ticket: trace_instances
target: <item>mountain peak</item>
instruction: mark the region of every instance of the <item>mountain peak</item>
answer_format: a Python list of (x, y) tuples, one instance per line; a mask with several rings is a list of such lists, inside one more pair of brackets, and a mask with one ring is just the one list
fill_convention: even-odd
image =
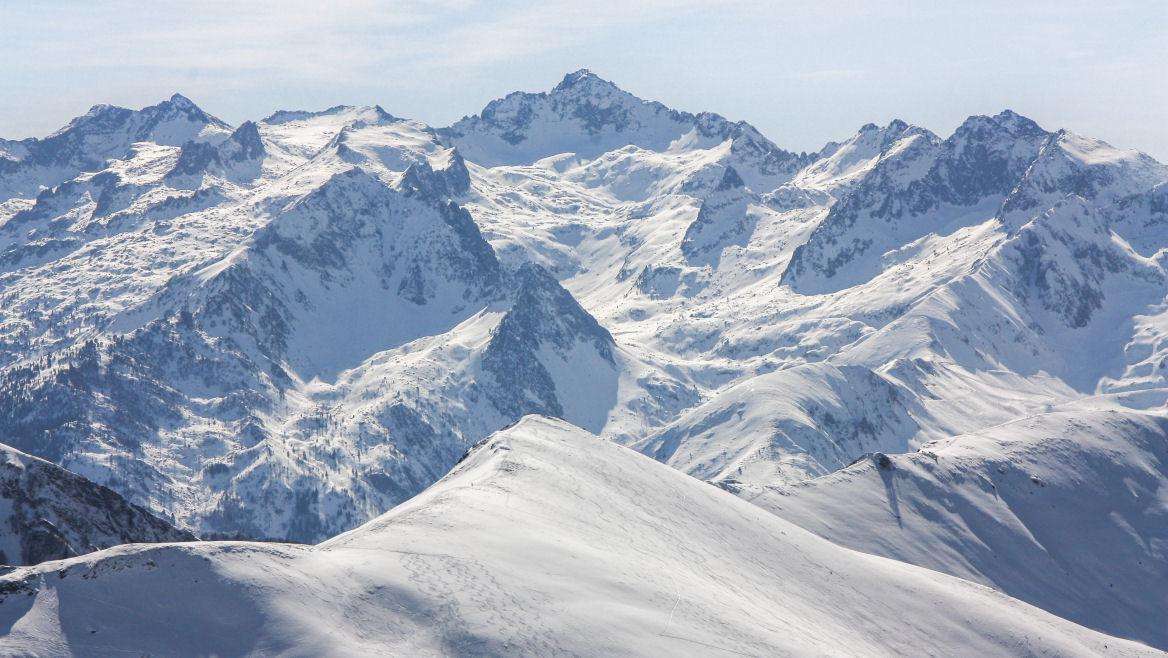
[(993, 117), (997, 122), (1010, 125), (1024, 126), (1031, 129), (1036, 129), (1043, 132), (1036, 122), (1031, 119), (1008, 108), (1003, 110)]
[(1011, 110), (1007, 109), (993, 116), (979, 115), (969, 116), (957, 129), (953, 135), (973, 134), (983, 136), (996, 132), (1003, 132), (1007, 135), (1014, 138), (1045, 136), (1049, 134), (1032, 120), (1016, 113)]
[(172, 111), (186, 116), (193, 120), (217, 125), (223, 128), (227, 128), (227, 124), (209, 114), (188, 98), (179, 93), (175, 93), (168, 100), (151, 107), (143, 108), (140, 112), (147, 113), (153, 111), (166, 114)]
[(587, 68), (581, 68), (564, 76), (562, 80), (552, 91), (563, 91), (582, 84), (586, 84), (594, 82), (606, 82)]
[(569, 153), (589, 159), (609, 151), (631, 145), (647, 150), (664, 151), (679, 138), (695, 130), (696, 142), (707, 148), (731, 139), (734, 158), (751, 162), (750, 168), (740, 165), (739, 169), (753, 185), (751, 168), (772, 180), (790, 175), (798, 157), (780, 149), (745, 121), (733, 122), (718, 114), (707, 112), (696, 114), (671, 109), (659, 102), (642, 99), (584, 68), (568, 74), (551, 92), (515, 92), (491, 101), (477, 116), (469, 116), (438, 132), (448, 144), (456, 146), (471, 161), (487, 166), (528, 163), (553, 155)]
[[(230, 162), (242, 162), (262, 158), (265, 153), (265, 146), (255, 122), (249, 120), (243, 123), (231, 133), (228, 139), (214, 148), (214, 158), (206, 160), (208, 165), (213, 160), (217, 160), (221, 164), (226, 164)], [(184, 144), (183, 155), (190, 146)]]
[(335, 118), (349, 122), (356, 121), (362, 121), (372, 123), (397, 121), (398, 119), (385, 110), (380, 105), (366, 106), (359, 106), (339, 104), (320, 111), (296, 110), (278, 110), (263, 119), (259, 122), (268, 125), (279, 125), (291, 122), (311, 120), (326, 118)]
[(612, 362), (613, 337), (575, 299), (548, 270), (538, 264), (525, 263), (516, 271), (515, 278), (518, 289), (514, 304), (499, 331), (515, 331), (527, 341), (545, 340), (563, 349), (577, 340), (586, 340), (593, 343), (605, 360)]
[(125, 108), (104, 103), (92, 105), (83, 117), (92, 117), (100, 115), (113, 110), (125, 110)]
[(175, 93), (167, 100), (152, 106), (142, 108), (136, 113), (143, 117), (144, 122), (152, 127), (158, 123), (177, 118), (184, 119), (191, 122), (213, 125), (224, 131), (231, 130), (226, 123), (204, 111), (188, 98), (179, 93)]
[(170, 97), (169, 102), (175, 106), (184, 109), (197, 108), (197, 106), (188, 98), (177, 92)]
[(259, 140), (259, 133), (257, 124), (253, 120), (248, 120), (243, 123), (232, 133), (231, 138), (241, 142)]
[(492, 375), (495, 384), (486, 388), (486, 395), (503, 415), (514, 418), (533, 413), (563, 418), (581, 426), (597, 429), (604, 421), (580, 409), (579, 400), (572, 398), (580, 393), (572, 377), (565, 377), (564, 372), (583, 369), (597, 382), (603, 381), (600, 372), (615, 365), (615, 343), (612, 337), (545, 268), (537, 264), (525, 263), (514, 273), (514, 283), (517, 289), (512, 306), (494, 330), (482, 358), (483, 369)]
[(862, 135), (868, 135), (878, 133), (888, 135), (898, 135), (908, 130), (916, 128), (916, 127), (898, 118), (893, 118), (888, 124), (883, 127), (873, 122), (866, 123), (860, 127), (857, 134)]
[(264, 149), (261, 137), (256, 123), (249, 120), (240, 125), (230, 136), (230, 140), (239, 145), (242, 149), (240, 158), (252, 158), (262, 154)]
[(604, 106), (613, 105), (636, 106), (647, 102), (623, 89), (614, 83), (600, 77), (585, 68), (565, 75), (561, 82), (549, 92), (544, 92), (539, 95), (548, 97), (552, 102), (563, 102), (573, 105), (581, 104), (586, 105), (598, 104)]

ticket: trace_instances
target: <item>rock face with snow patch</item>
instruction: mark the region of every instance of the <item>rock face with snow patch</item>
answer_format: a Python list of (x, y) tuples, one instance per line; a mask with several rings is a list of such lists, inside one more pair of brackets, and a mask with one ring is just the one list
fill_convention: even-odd
[(842, 196), (805, 243), (795, 251), (783, 281), (808, 294), (836, 291), (865, 281), (879, 272), (879, 256), (892, 247), (899, 246), (935, 231), (946, 231), (951, 218), (981, 211), (989, 218), (1016, 184), (1050, 136), (1026, 117), (1007, 111), (993, 117), (971, 116), (948, 138), (942, 141), (927, 131), (909, 129), (902, 123), (893, 123), (886, 132), (896, 135), (895, 141), (883, 143), (880, 160), (856, 188)]
[[(610, 379), (615, 376), (615, 344), (609, 332), (599, 325), (546, 270), (536, 265), (525, 265), (515, 275), (517, 290), (512, 306), (493, 331), (482, 357), (482, 369), (494, 380), (487, 393), (497, 409), (506, 416), (517, 418), (532, 413), (564, 418), (573, 415), (566, 412), (582, 401), (569, 399), (586, 393), (565, 385), (565, 378)], [(570, 419), (582, 424), (595, 425), (605, 419), (575, 417)]]
[(215, 171), (230, 174), (232, 170), (250, 162), (256, 162), (264, 156), (265, 148), (255, 123), (248, 120), (233, 131), (228, 139), (218, 144), (213, 144), (203, 141), (189, 141), (183, 144), (176, 163), (167, 176), (174, 178), (197, 175), (210, 171)]
[(1016, 292), (1020, 297), (1037, 302), (1044, 311), (1057, 315), (1070, 327), (1085, 327), (1106, 301), (1105, 283), (1109, 278), (1122, 277), (1133, 279), (1129, 291), (1135, 293), (1143, 287), (1154, 296), (1165, 289), (1165, 275), (1162, 268), (1144, 260), (1113, 240), (1107, 226), (1096, 209), (1080, 197), (1071, 196), (1023, 226), (1007, 244), (1005, 257), (1017, 273)]
[(113, 491), (49, 463), (6, 446), (0, 446), (0, 505), (3, 509), (3, 517), (0, 521), (0, 565), (23, 565), (67, 558), (125, 543), (194, 541), (195, 537), (140, 507), (130, 504)]
[(744, 245), (748, 243), (757, 218), (750, 215), (749, 203), (757, 202), (757, 197), (749, 191), (735, 169), (728, 166), (714, 191), (703, 200), (696, 219), (686, 230), (681, 243), (681, 252), (693, 263), (717, 257), (725, 246), (731, 244)]
[[(184, 522), (209, 533), (316, 540), (357, 523), (373, 509), (384, 508), (427, 482), (396, 488), (388, 499), (377, 494), (386, 467), (373, 464), (361, 487), (373, 493), (359, 501), (305, 475), (291, 452), (265, 443), (272, 436), (259, 417), (290, 412), (286, 395), (297, 383), (358, 365), (367, 355), (452, 326), (503, 295), (501, 271), (493, 253), (465, 211), (448, 202), (396, 191), (363, 170), (353, 169), (333, 175), (318, 188), (276, 210), (275, 217), (237, 251), (172, 280), (152, 298), (118, 319), (134, 329), (56, 352), (48, 363), (24, 363), (6, 370), (2, 380), (10, 401), (2, 413), (5, 432), (21, 445), (118, 487), (136, 500), (168, 509), (181, 497), (197, 506), (178, 511)], [(181, 442), (196, 440), (202, 450), (185, 458)], [(378, 458), (400, 461), (401, 454)], [(120, 464), (107, 458), (111, 450)]]

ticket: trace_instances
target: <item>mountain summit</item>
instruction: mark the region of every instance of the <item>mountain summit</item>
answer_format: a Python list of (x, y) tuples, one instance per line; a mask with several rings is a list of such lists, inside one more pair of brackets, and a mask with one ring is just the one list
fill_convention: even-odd
[(713, 113), (692, 114), (673, 110), (657, 102), (642, 100), (586, 69), (567, 74), (550, 92), (531, 93), (517, 92), (490, 102), (478, 116), (467, 117), (439, 132), (468, 158), (485, 165), (529, 163), (545, 157), (566, 153), (587, 159), (629, 144), (657, 152), (681, 145), (710, 147), (729, 140), (754, 152), (752, 157), (769, 160), (770, 166), (793, 166), (796, 158), (767, 140), (751, 126), (743, 122), (735, 123)]

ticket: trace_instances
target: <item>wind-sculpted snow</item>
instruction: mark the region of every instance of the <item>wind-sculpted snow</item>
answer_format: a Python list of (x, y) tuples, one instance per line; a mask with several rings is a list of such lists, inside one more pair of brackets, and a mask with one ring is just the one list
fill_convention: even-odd
[(912, 653), (923, 646), (942, 654), (1156, 655), (1149, 647), (1095, 633), (979, 585), (935, 572), (844, 549), (722, 491), (560, 421), (529, 417), (474, 447), (450, 474), (419, 496), (359, 528), (314, 547), (236, 542), (124, 547), (16, 571), (0, 578), (0, 648), (7, 653), (43, 652), (94, 655), (154, 653), (173, 655), (465, 655), (702, 654), (715, 651), (754, 656), (842, 652), (851, 655)]
[(908, 455), (873, 455), (838, 472), (791, 487), (747, 487), (738, 491), (744, 498), (844, 546), (912, 563), (986, 584), (1063, 617), (1110, 634), (1168, 649), (1168, 456), (1168, 419), (1161, 413), (1140, 413), (1105, 404), (1072, 404), (969, 434), (931, 443)]

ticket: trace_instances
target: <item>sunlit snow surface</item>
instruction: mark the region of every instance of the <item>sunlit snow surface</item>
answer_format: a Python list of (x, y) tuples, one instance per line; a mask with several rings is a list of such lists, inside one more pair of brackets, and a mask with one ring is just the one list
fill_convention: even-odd
[(128, 651), (174, 655), (483, 655), (641, 655), (725, 653), (751, 655), (834, 653), (853, 655), (911, 653), (924, 647), (941, 654), (1153, 655), (1152, 649), (1092, 632), (971, 582), (841, 548), (731, 495), (561, 421), (529, 417), (474, 449), (451, 473), (421, 495), (361, 527), (314, 547), (252, 543), (128, 546), (17, 571), (1, 579), (0, 623), (11, 630), (0, 646), (10, 652), (45, 651), (107, 656)]

